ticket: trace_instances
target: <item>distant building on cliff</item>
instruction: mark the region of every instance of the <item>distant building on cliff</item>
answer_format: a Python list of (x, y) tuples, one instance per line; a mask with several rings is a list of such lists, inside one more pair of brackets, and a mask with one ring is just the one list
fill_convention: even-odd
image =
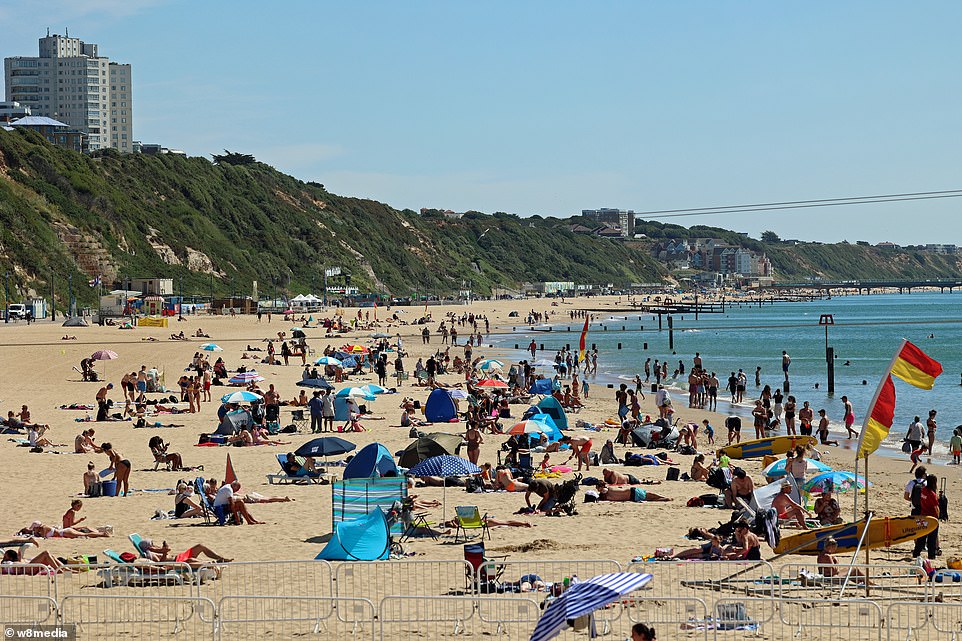
[(620, 236), (624, 238), (632, 238), (634, 235), (636, 213), (632, 210), (622, 210), (610, 208), (601, 208), (594, 210), (582, 210), (582, 216), (586, 217), (620, 230)]
[(28, 107), (33, 115), (53, 118), (84, 134), (90, 151), (111, 148), (128, 153), (133, 151), (133, 102), (131, 66), (114, 62), (98, 54), (98, 45), (66, 36), (52, 35), (39, 39), (39, 57), (16, 56), (4, 58), (4, 80), (6, 100)]

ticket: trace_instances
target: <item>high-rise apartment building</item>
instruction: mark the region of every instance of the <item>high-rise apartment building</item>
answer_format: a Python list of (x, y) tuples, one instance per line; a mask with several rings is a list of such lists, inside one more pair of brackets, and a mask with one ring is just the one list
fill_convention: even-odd
[(39, 57), (16, 56), (3, 59), (6, 101), (15, 101), (29, 108), (34, 115), (54, 118), (86, 134), (88, 147), (91, 151), (111, 147), (127, 153), (133, 150), (133, 121), (131, 73), (130, 65), (114, 63), (98, 54), (98, 45), (86, 43), (79, 39), (49, 34), (39, 40)]
[(619, 229), (622, 237), (630, 238), (634, 235), (635, 219), (635, 212), (632, 210), (622, 210), (611, 208), (602, 208), (594, 210), (582, 210), (582, 216), (591, 218), (597, 221)]

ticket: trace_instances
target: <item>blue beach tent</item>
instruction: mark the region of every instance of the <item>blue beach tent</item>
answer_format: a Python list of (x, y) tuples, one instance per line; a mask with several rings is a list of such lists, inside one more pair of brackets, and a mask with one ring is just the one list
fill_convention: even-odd
[(343, 479), (364, 478), (378, 478), (388, 476), (399, 477), (400, 473), (392, 455), (384, 445), (374, 442), (359, 450), (345, 468), (343, 474)]
[(347, 421), (350, 417), (350, 413), (348, 409), (347, 397), (334, 397), (335, 421)]
[(447, 422), (457, 417), (457, 411), (453, 400), (445, 389), (438, 388), (432, 391), (427, 400), (425, 406), (425, 416), (427, 421), (432, 423), (441, 422)]
[(336, 523), (331, 538), (325, 547), (315, 558), (317, 560), (364, 561), (385, 560), (389, 558), (390, 535), (388, 523), (384, 513), (379, 509), (375, 508), (365, 515), (355, 519), (347, 520)]
[(549, 395), (552, 393), (553, 389), (552, 381), (549, 379), (535, 379), (529, 390), (530, 394)]
[(554, 442), (560, 440), (563, 436), (563, 434), (556, 424), (551, 415), (544, 413), (530, 415), (530, 420), (541, 422), (548, 428), (543, 432), (548, 436), (549, 442)]
[(547, 396), (537, 404), (543, 413), (550, 415), (559, 429), (564, 430), (568, 430), (568, 423), (566, 415), (559, 401), (552, 396)]

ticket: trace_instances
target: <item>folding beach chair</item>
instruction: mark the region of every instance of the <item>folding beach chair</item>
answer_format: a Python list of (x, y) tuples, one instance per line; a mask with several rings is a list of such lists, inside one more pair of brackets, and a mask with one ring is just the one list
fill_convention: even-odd
[(459, 540), (460, 535), (463, 531), (466, 541), (468, 537), (467, 530), (481, 530), (481, 539), (483, 540), (486, 533), (489, 540), (491, 539), (487, 523), (487, 514), (481, 516), (478, 506), (456, 506), (456, 513), (457, 527), (455, 539), (456, 544)]
[(205, 479), (202, 477), (196, 477), (194, 481), (194, 493), (201, 508), (202, 515), (206, 525), (211, 525), (214, 512), (213, 507), (210, 503), (204, 491), (204, 487)]
[(466, 583), (468, 588), (476, 587), (480, 593), (489, 593), (497, 591), (502, 576), (506, 567), (504, 562), (508, 555), (490, 556), (486, 555), (483, 541), (478, 543), (464, 545), (464, 560), (468, 562), (469, 566), (466, 570)]
[(291, 421), (297, 431), (300, 432), (307, 429), (310, 423), (310, 419), (306, 414), (304, 409), (296, 409), (292, 410)]
[(324, 484), (327, 482), (326, 471), (323, 467), (316, 473), (309, 473), (303, 466), (305, 462), (305, 457), (294, 457), (301, 466), (300, 471), (296, 474), (292, 475), (288, 473), (284, 466), (286, 462), (286, 454), (277, 454), (276, 457), (280, 467), (280, 473), (266, 474), (269, 484), (289, 484), (293, 483), (302, 484)]

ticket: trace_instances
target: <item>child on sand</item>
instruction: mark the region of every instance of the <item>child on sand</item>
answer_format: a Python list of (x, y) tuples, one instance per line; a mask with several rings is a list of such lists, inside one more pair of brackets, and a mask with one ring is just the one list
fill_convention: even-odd
[(921, 457), (928, 449), (927, 444), (921, 444), (918, 449), (913, 450), (910, 456), (910, 458), (912, 465), (910, 469), (910, 473), (914, 472), (916, 468), (921, 462)]
[(953, 436), (950, 438), (949, 445), (953, 458), (953, 464), (959, 465), (962, 458), (962, 435), (960, 435), (958, 430), (953, 432)]

